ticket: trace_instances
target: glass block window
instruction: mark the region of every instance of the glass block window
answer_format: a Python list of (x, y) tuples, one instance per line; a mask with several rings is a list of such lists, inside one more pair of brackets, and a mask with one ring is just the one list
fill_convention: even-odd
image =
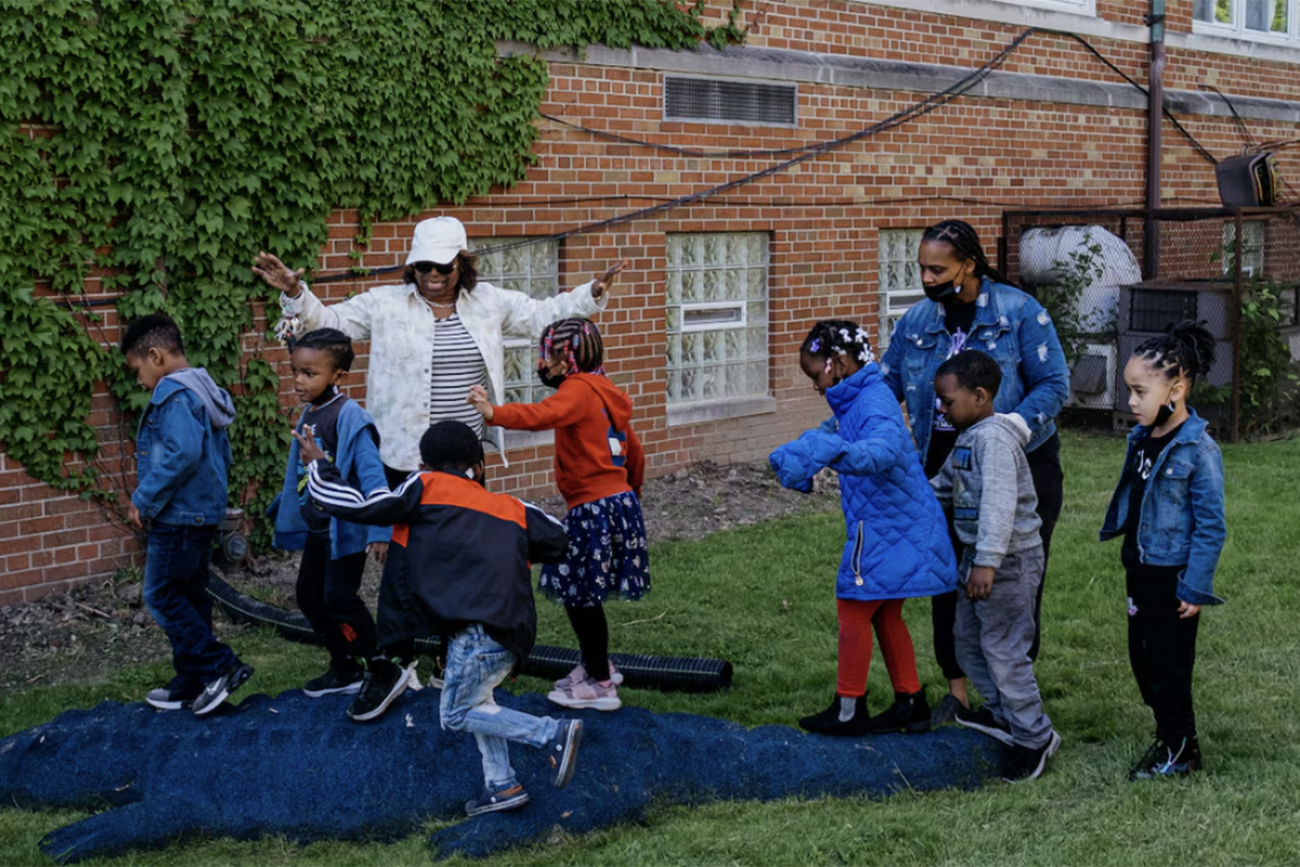
[(730, 398), (768, 396), (768, 288), (769, 234), (761, 233), (709, 233), (671, 234), (667, 236), (666, 361), (668, 404), (690, 404)]
[(879, 303), (878, 332), (873, 349), (879, 357), (886, 349), (897, 322), (910, 307), (925, 297), (917, 257), (917, 252), (925, 229), (881, 229), (878, 234)]
[[(1242, 244), (1243, 274), (1245, 278), (1262, 277), (1264, 273), (1265, 224), (1261, 221), (1243, 221)], [(1235, 222), (1225, 221), (1223, 225), (1222, 234), (1223, 254), (1222, 258), (1224, 274), (1231, 275), (1234, 271), (1235, 240), (1236, 230)]]
[[(541, 299), (556, 295), (559, 290), (559, 241), (538, 238), (532, 243), (517, 245), (534, 239), (516, 237), (469, 239), (470, 251), (478, 255), (479, 279), (502, 288), (523, 292), (534, 298)], [(509, 338), (505, 341), (505, 360), (504, 402), (537, 402), (552, 392), (541, 385), (536, 376), (536, 345), (532, 340)]]

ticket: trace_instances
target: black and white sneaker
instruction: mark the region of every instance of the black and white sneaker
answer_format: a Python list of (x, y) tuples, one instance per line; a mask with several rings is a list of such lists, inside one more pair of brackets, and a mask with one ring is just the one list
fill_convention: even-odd
[(153, 689), (148, 692), (145, 699), (148, 704), (160, 710), (169, 711), (190, 709), (196, 695), (195, 691), (178, 689), (171, 685)]
[(1008, 746), (1013, 746), (1013, 740), (1009, 727), (995, 718), (987, 706), (982, 706), (977, 710), (959, 710), (954, 716), (955, 721), (960, 725), (980, 732), (999, 741)]
[(1002, 768), (1001, 777), (1006, 782), (1013, 783), (1036, 778), (1043, 773), (1047, 761), (1060, 747), (1062, 740), (1059, 734), (1052, 730), (1049, 740), (1042, 747), (1035, 749), (1013, 744)]
[(1185, 738), (1167, 742), (1158, 737), (1137, 765), (1132, 768), (1129, 774), (1129, 780), (1134, 782), (1161, 778), (1185, 776), (1200, 770), (1203, 766), (1203, 760), (1198, 741), (1195, 737)]
[(370, 661), (368, 670), (364, 673), (363, 684), (356, 697), (349, 706), (347, 713), (352, 720), (360, 722), (371, 721), (381, 716), (398, 696), (405, 690), (411, 671), (390, 660), (381, 658)]
[(307, 682), (302, 690), (307, 697), (316, 698), (333, 694), (355, 694), (361, 690), (364, 678), (364, 672), (359, 666), (342, 668), (331, 665), (329, 669), (322, 675)]
[(523, 786), (519, 784), (495, 791), (485, 786), (477, 798), (466, 802), (465, 807), (467, 815), (472, 817), (491, 812), (506, 811), (518, 808), (528, 803), (529, 797)]
[(194, 699), (192, 710), (195, 715), (201, 717), (211, 713), (250, 678), (254, 672), (253, 667), (236, 658), (227, 672), (208, 684), (200, 695)]
[(579, 720), (560, 720), (560, 728), (555, 739), (546, 747), (548, 764), (555, 772), (553, 783), (556, 788), (564, 788), (569, 782), (573, 774), (578, 750), (583, 733), (583, 723)]

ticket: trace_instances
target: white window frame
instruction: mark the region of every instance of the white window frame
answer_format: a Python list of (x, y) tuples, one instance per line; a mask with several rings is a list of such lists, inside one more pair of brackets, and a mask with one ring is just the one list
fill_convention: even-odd
[[(665, 374), (667, 417), (669, 425), (697, 423), (775, 411), (768, 368), (771, 336), (770, 257), (771, 234), (767, 232), (709, 232), (701, 233), (671, 233), (665, 236), (665, 276), (667, 282), (665, 304)], [(713, 394), (705, 394), (703, 382), (685, 398), (680, 393), (687, 375), (704, 377), (716, 365), (743, 376), (741, 391), (729, 390), (725, 381)], [(688, 342), (702, 353), (709, 335), (723, 335), (723, 348), (731, 339), (724, 335), (739, 332), (740, 355), (734, 357), (725, 353), (719, 362), (693, 361), (686, 356)], [(732, 321), (688, 323), (691, 311), (737, 311)], [(702, 293), (711, 282), (716, 287), (732, 286), (725, 294), (716, 288), (712, 298), (691, 297), (683, 287), (694, 285)], [(756, 365), (763, 368), (761, 390), (749, 389)], [(709, 259), (709, 248), (718, 249), (718, 243), (725, 251), (721, 260)], [(742, 242), (743, 258), (736, 259), (731, 245), (738, 239)], [(739, 298), (727, 276), (739, 271)], [(751, 279), (761, 280), (761, 297), (750, 297), (756, 286)], [(759, 337), (754, 331), (760, 327), (762, 348), (756, 350), (753, 341)], [(688, 249), (696, 250), (697, 256), (689, 262), (685, 255)]]
[[(507, 282), (528, 281), (530, 298), (552, 296), (559, 293), (559, 270), (560, 242), (542, 237), (514, 236), (513, 237), (469, 238), (470, 252), (480, 254), (485, 250), (527, 241), (536, 243), (516, 248), (530, 252), (527, 270), (495, 271), (488, 265), (487, 257), (479, 256), (479, 279), (510, 291), (523, 291)], [(523, 389), (522, 394), (516, 394), (516, 402), (538, 402), (554, 392), (546, 388), (535, 377), (537, 344), (533, 340), (512, 337), (503, 339), (504, 354), (508, 359), (511, 353), (524, 353), (527, 357), (523, 366), (525, 370), (525, 381), (512, 383), (503, 381), (503, 391)], [(554, 442), (553, 431), (508, 431), (504, 434), (507, 450), (545, 445)], [(547, 245), (547, 264), (544, 273), (534, 271), (533, 247), (537, 244)], [(508, 393), (493, 396), (503, 403), (508, 401)], [(538, 290), (539, 284), (544, 287), (544, 294)]]
[[(878, 308), (876, 344), (874, 350), (879, 358), (887, 348), (896, 323), (913, 305), (925, 297), (916, 256), (925, 227), (879, 229), (877, 233), (877, 255), (879, 302)], [(889, 274), (900, 265), (908, 266), (904, 269), (912, 276), (908, 289), (890, 285), (893, 281)], [(887, 249), (892, 247), (897, 255), (887, 255)], [(896, 239), (896, 243), (890, 243), (890, 239)]]
[[(1246, 220), (1242, 222), (1243, 230), (1242, 250), (1243, 258), (1243, 276), (1247, 279), (1263, 275), (1265, 263), (1264, 258), (1266, 239), (1266, 222), (1261, 220)], [(1224, 275), (1230, 275), (1234, 268), (1233, 258), (1236, 247), (1235, 243), (1236, 227), (1235, 221), (1224, 221), (1222, 231), (1222, 266)]]
[[(1216, 21), (1193, 20), (1193, 30), (1194, 34), (1255, 41), (1280, 45), (1294, 46), (1300, 42), (1300, 6), (1300, 0), (1278, 0), (1287, 4), (1287, 32), (1281, 33), (1253, 29), (1246, 26), (1246, 0), (1230, 0), (1232, 5), (1233, 19), (1232, 23), (1223, 23)], [(1217, 0), (1209, 0), (1213, 9)]]
[(1005, 21), (1013, 16), (1021, 24), (1019, 13), (1010, 12), (1009, 6), (1039, 10), (1059, 12), (1090, 18), (1096, 18), (1096, 0), (859, 0), (869, 4), (983, 20)]

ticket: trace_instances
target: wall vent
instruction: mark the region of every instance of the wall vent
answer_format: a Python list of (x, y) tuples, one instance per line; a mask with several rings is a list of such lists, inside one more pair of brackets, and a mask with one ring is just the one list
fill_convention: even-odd
[(789, 126), (796, 126), (797, 86), (781, 85), (743, 81), (673, 76), (664, 76), (664, 119), (669, 120), (687, 120)]

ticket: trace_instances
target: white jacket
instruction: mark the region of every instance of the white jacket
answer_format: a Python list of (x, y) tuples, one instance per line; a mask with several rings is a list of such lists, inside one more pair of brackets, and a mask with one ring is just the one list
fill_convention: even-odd
[[(370, 341), (366, 406), (375, 421), (381, 437), (380, 454), (384, 463), (394, 469), (413, 471), (420, 465), (419, 440), (430, 424), (430, 379), (435, 337), (434, 315), (412, 284), (381, 286), (327, 307), (304, 285), (298, 298), (280, 297), (285, 314), (299, 317), (305, 329), (336, 328), (358, 341)], [(547, 325), (562, 318), (590, 316), (604, 308), (608, 295), (595, 300), (590, 293), (594, 281), (550, 298), (539, 300), (480, 281), (471, 292), (461, 292), (456, 304), (458, 314), (485, 361), (492, 400), (499, 404), (504, 393), (504, 337), (537, 339)], [(504, 459), (504, 431), (495, 428), (496, 444)]]

